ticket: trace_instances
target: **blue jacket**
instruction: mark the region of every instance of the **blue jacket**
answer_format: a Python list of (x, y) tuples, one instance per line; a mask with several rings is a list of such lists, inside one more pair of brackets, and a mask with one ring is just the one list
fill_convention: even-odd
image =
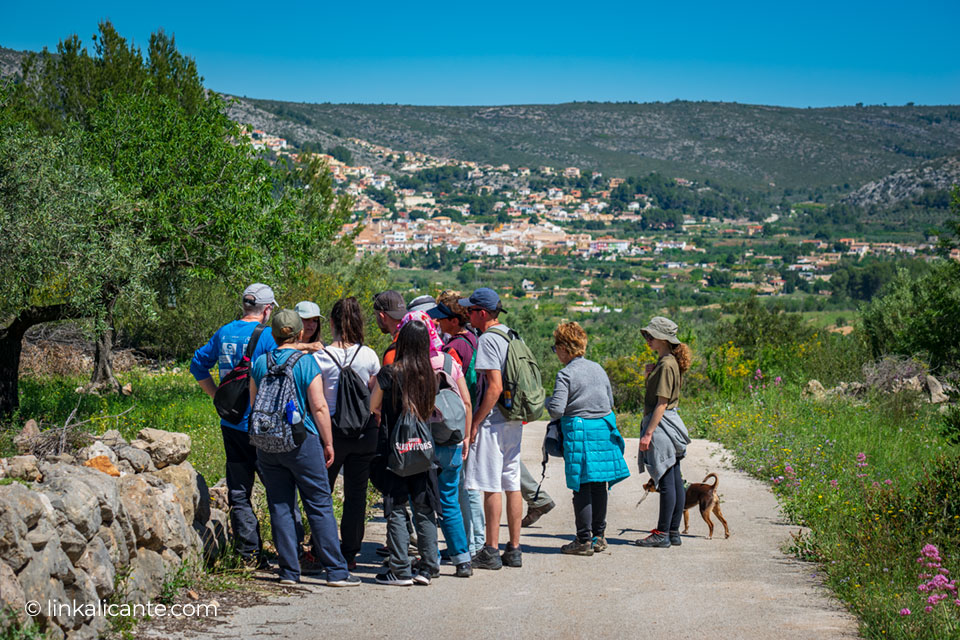
[(611, 412), (603, 418), (593, 419), (565, 416), (561, 420), (566, 480), (567, 487), (578, 492), (582, 483), (595, 482), (607, 482), (612, 485), (628, 477), (630, 473), (623, 456), (625, 443), (617, 428), (615, 414)]

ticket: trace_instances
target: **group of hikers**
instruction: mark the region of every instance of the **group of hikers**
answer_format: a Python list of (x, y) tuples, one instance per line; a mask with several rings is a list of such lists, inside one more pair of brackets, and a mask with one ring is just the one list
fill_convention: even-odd
[[(560, 549), (565, 554), (590, 555), (604, 550), (609, 487), (630, 475), (615, 417), (612, 388), (603, 366), (585, 358), (588, 335), (577, 322), (564, 322), (555, 328), (553, 350), (562, 365), (551, 396), (545, 397), (536, 360), (519, 335), (501, 320), (507, 312), (493, 288), (478, 288), (465, 298), (452, 291), (406, 301), (398, 291), (388, 290), (373, 297), (376, 326), (393, 340), (381, 356), (364, 344), (364, 319), (359, 302), (353, 296), (336, 301), (326, 319), (310, 300), (279, 311), (271, 287), (257, 282), (242, 292), (240, 318), (223, 326), (194, 355), (190, 368), (199, 385), (213, 400), (221, 419), (231, 524), (237, 551), (249, 566), (267, 568), (258, 521), (251, 502), (255, 477), (259, 475), (266, 491), (281, 584), (297, 584), (301, 575), (325, 573), (328, 586), (356, 586), (361, 581), (352, 575), (364, 536), (369, 483), (382, 494), (387, 528), (386, 545), (376, 550), (386, 566), (375, 582), (388, 585), (429, 585), (439, 574), (438, 522), (446, 544), (445, 555), (459, 577), (470, 577), (474, 570), (522, 566), (521, 527), (531, 525), (556, 506), (520, 459), (523, 424), (548, 413), (550, 419), (543, 449), (564, 459), (566, 485), (573, 491), (576, 537)], [(658, 527), (635, 544), (647, 547), (681, 545), (679, 526), (684, 504), (684, 486), (679, 467), (690, 439), (677, 411), (682, 377), (690, 364), (690, 349), (677, 338), (677, 324), (658, 316), (640, 331), (659, 359), (647, 365), (644, 411), (638, 455), (640, 470), (649, 472), (661, 497)], [(343, 505), (339, 529), (333, 512), (332, 487), (342, 473)], [(507, 542), (501, 554), (499, 531), (506, 496)], [(326, 344), (320, 338), (322, 321), (330, 322), (331, 340)], [(306, 540), (298, 494), (311, 533)], [(221, 383), (215, 383), (209, 371), (218, 364)]]

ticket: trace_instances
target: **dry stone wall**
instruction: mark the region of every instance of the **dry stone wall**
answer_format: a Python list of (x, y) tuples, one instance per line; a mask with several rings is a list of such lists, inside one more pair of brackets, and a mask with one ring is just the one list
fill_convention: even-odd
[[(104, 600), (133, 604), (150, 602), (160, 593), (166, 577), (177, 571), (184, 562), (210, 561), (226, 547), (228, 517), (223, 509), (212, 507), (206, 483), (187, 460), (191, 445), (189, 435), (144, 428), (130, 444), (115, 431), (108, 432), (74, 455), (61, 455), (52, 460), (38, 460), (33, 454), (0, 459), (0, 478), (10, 479), (0, 489), (0, 607), (8, 611), (7, 623), (27, 623), (31, 618), (52, 638), (96, 638), (109, 626), (105, 617), (70, 613), (63, 607), (48, 607), (48, 603), (94, 604)], [(29, 450), (32, 432), (28, 428), (16, 442), (23, 452)], [(25, 606), (32, 602), (40, 603), (38, 608)]]

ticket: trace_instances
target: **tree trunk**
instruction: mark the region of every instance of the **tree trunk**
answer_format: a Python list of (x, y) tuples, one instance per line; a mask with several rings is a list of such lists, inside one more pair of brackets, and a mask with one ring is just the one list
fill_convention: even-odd
[(113, 311), (118, 298), (114, 296), (106, 301), (105, 309), (104, 326), (97, 333), (93, 372), (89, 386), (89, 390), (120, 392), (121, 386), (114, 374), (112, 361), (114, 337), (113, 322)]
[(0, 418), (9, 416), (19, 408), (18, 382), (19, 378), (19, 367), (22, 350), (22, 339), (29, 328), (38, 324), (70, 317), (78, 317), (68, 305), (52, 305), (44, 307), (31, 307), (24, 310), (7, 326), (0, 330)]

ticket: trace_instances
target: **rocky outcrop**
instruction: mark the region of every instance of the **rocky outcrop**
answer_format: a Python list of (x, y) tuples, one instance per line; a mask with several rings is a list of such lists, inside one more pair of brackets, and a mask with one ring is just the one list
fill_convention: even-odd
[(842, 382), (830, 389), (826, 389), (817, 379), (811, 379), (805, 384), (802, 391), (803, 395), (818, 400), (823, 400), (828, 398), (843, 397), (858, 399), (865, 398), (871, 390), (878, 393), (893, 393), (908, 392), (920, 395), (927, 402), (934, 404), (945, 404), (950, 402), (950, 397), (946, 394), (947, 389), (956, 394), (956, 390), (931, 375), (915, 375), (909, 377), (894, 379), (887, 385), (883, 387), (873, 386), (858, 382)]
[[(56, 460), (39, 460), (30, 454), (0, 460), (0, 473), (17, 481), (0, 487), (0, 605), (13, 613), (12, 622), (26, 623), (30, 619), (24, 603), (35, 600), (43, 605), (32, 619), (52, 638), (96, 638), (107, 629), (107, 619), (46, 608), (46, 602), (94, 603), (112, 597), (128, 603), (144, 603), (158, 596), (166, 577), (186, 562), (214, 559), (227, 545), (227, 514), (211, 506), (206, 483), (187, 460), (191, 443), (188, 435), (144, 428), (130, 445), (115, 431), (107, 433), (73, 455), (57, 456)], [(23, 437), (24, 448), (37, 434), (28, 431)]]

